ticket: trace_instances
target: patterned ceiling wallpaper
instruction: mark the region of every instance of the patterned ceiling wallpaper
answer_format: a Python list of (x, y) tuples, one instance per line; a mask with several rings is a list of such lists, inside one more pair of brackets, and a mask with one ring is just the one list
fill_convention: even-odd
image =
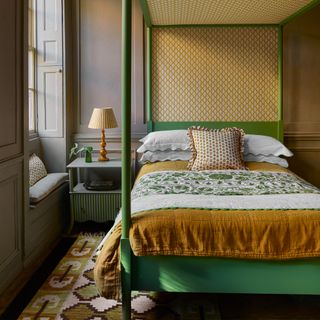
[(154, 28), (152, 40), (152, 111), (153, 121), (275, 121), (279, 120), (278, 107), (278, 33), (276, 28), (247, 27), (245, 28), (231, 27), (225, 28), (213, 27), (186, 28)]
[(148, 7), (151, 15), (151, 20), (154, 25), (198, 24), (275, 24), (279, 23), (313, 1), (309, 0), (221, 0), (147, 0)]

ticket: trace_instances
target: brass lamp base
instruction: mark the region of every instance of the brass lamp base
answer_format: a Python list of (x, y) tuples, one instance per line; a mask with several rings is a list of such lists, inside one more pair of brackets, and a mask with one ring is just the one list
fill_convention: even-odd
[(99, 161), (108, 161), (111, 160), (107, 157), (105, 157), (101, 156), (101, 154), (100, 152), (100, 156), (98, 160)]
[(106, 147), (105, 134), (104, 129), (102, 129), (101, 137), (100, 150), (100, 156), (98, 160), (99, 161), (107, 161), (111, 160), (107, 157), (106, 158), (107, 152), (105, 148)]

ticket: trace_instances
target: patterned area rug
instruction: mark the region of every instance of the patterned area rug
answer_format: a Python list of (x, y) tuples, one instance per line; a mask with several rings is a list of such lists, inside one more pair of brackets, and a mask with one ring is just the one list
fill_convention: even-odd
[[(81, 235), (75, 242), (66, 255), (61, 261), (19, 317), (22, 320), (50, 320), (54, 319), (61, 320), (121, 320), (121, 302), (114, 300), (108, 300), (98, 295), (93, 278), (93, 272), (94, 262), (93, 255), (97, 246), (102, 239), (102, 236), (95, 236)], [(162, 294), (138, 292), (132, 292), (132, 319), (137, 320), (176, 319), (183, 320), (216, 320), (221, 319), (218, 306), (215, 295), (171, 294)]]

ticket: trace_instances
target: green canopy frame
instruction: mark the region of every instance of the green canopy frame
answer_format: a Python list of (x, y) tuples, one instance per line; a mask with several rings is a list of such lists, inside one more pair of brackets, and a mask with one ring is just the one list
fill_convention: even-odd
[[(122, 0), (122, 71), (121, 75), (122, 113), (122, 227), (121, 250), (122, 300), (122, 319), (131, 319), (131, 290), (182, 292), (248, 293), (299, 294), (320, 294), (320, 258), (279, 261), (249, 260), (202, 257), (152, 256), (137, 257), (133, 255), (130, 245), (129, 236), (129, 231), (131, 223), (131, 207), (130, 202), (131, 178), (131, 22), (132, 0)], [(279, 46), (278, 54), (279, 100), (279, 121), (267, 123), (243, 122), (232, 122), (214, 123), (215, 127), (230, 125), (244, 128), (246, 132), (270, 135), (282, 140), (283, 136), (282, 111), (282, 38), (283, 26), (298, 16), (303, 14), (319, 4), (320, 0), (313, 0), (280, 22), (271, 26), (278, 28)], [(147, 30), (147, 75), (146, 79), (147, 93), (147, 109), (148, 131), (187, 128), (192, 122), (160, 122), (156, 123), (152, 121), (151, 67), (152, 55), (152, 28), (173, 27), (153, 25), (148, 5), (148, 0), (140, 0), (141, 5)], [(200, 27), (204, 25), (179, 25), (175, 27)], [(200, 122), (199, 125), (212, 126), (213, 122)], [(250, 24), (242, 24), (237, 26), (258, 26)], [(213, 24), (212, 27), (221, 26)]]

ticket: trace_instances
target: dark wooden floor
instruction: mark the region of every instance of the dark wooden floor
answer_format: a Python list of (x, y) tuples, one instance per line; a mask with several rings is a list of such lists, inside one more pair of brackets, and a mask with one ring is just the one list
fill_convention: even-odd
[(222, 319), (238, 320), (274, 320), (278, 319), (303, 320), (315, 320), (320, 319), (320, 296), (276, 295), (226, 295), (218, 295), (218, 302)]
[(67, 252), (70, 247), (76, 239), (75, 237), (63, 237), (56, 247), (52, 251), (51, 253), (39, 269), (37, 269), (28, 282), (22, 289), (0, 317), (0, 319), (7, 320), (12, 320), (17, 319), (32, 298), (36, 293), (46, 279), (51, 273), (59, 262)]
[(112, 226), (113, 222), (103, 223), (105, 224), (99, 224), (91, 222), (84, 223), (76, 223), (72, 231), (72, 234), (67, 236), (62, 237), (61, 241), (56, 246), (42, 265), (34, 273), (26, 285), (25, 285), (14, 299), (0, 316), (0, 320), (14, 320), (18, 318), (21, 313), (35, 294), (63, 257), (76, 239), (77, 235), (81, 232), (107, 232)]
[[(221, 319), (230, 320), (276, 320), (280, 319), (293, 320), (320, 320), (320, 296), (276, 295), (251, 295), (229, 294), (218, 294), (217, 296)], [(76, 225), (73, 231), (73, 236), (63, 238), (44, 263), (35, 273), (27, 284), (0, 317), (0, 319), (7, 320), (13, 320), (17, 318), (60, 260), (65, 254), (76, 238), (75, 237), (78, 232), (88, 232), (107, 231), (111, 224), (105, 225), (87, 223)]]

